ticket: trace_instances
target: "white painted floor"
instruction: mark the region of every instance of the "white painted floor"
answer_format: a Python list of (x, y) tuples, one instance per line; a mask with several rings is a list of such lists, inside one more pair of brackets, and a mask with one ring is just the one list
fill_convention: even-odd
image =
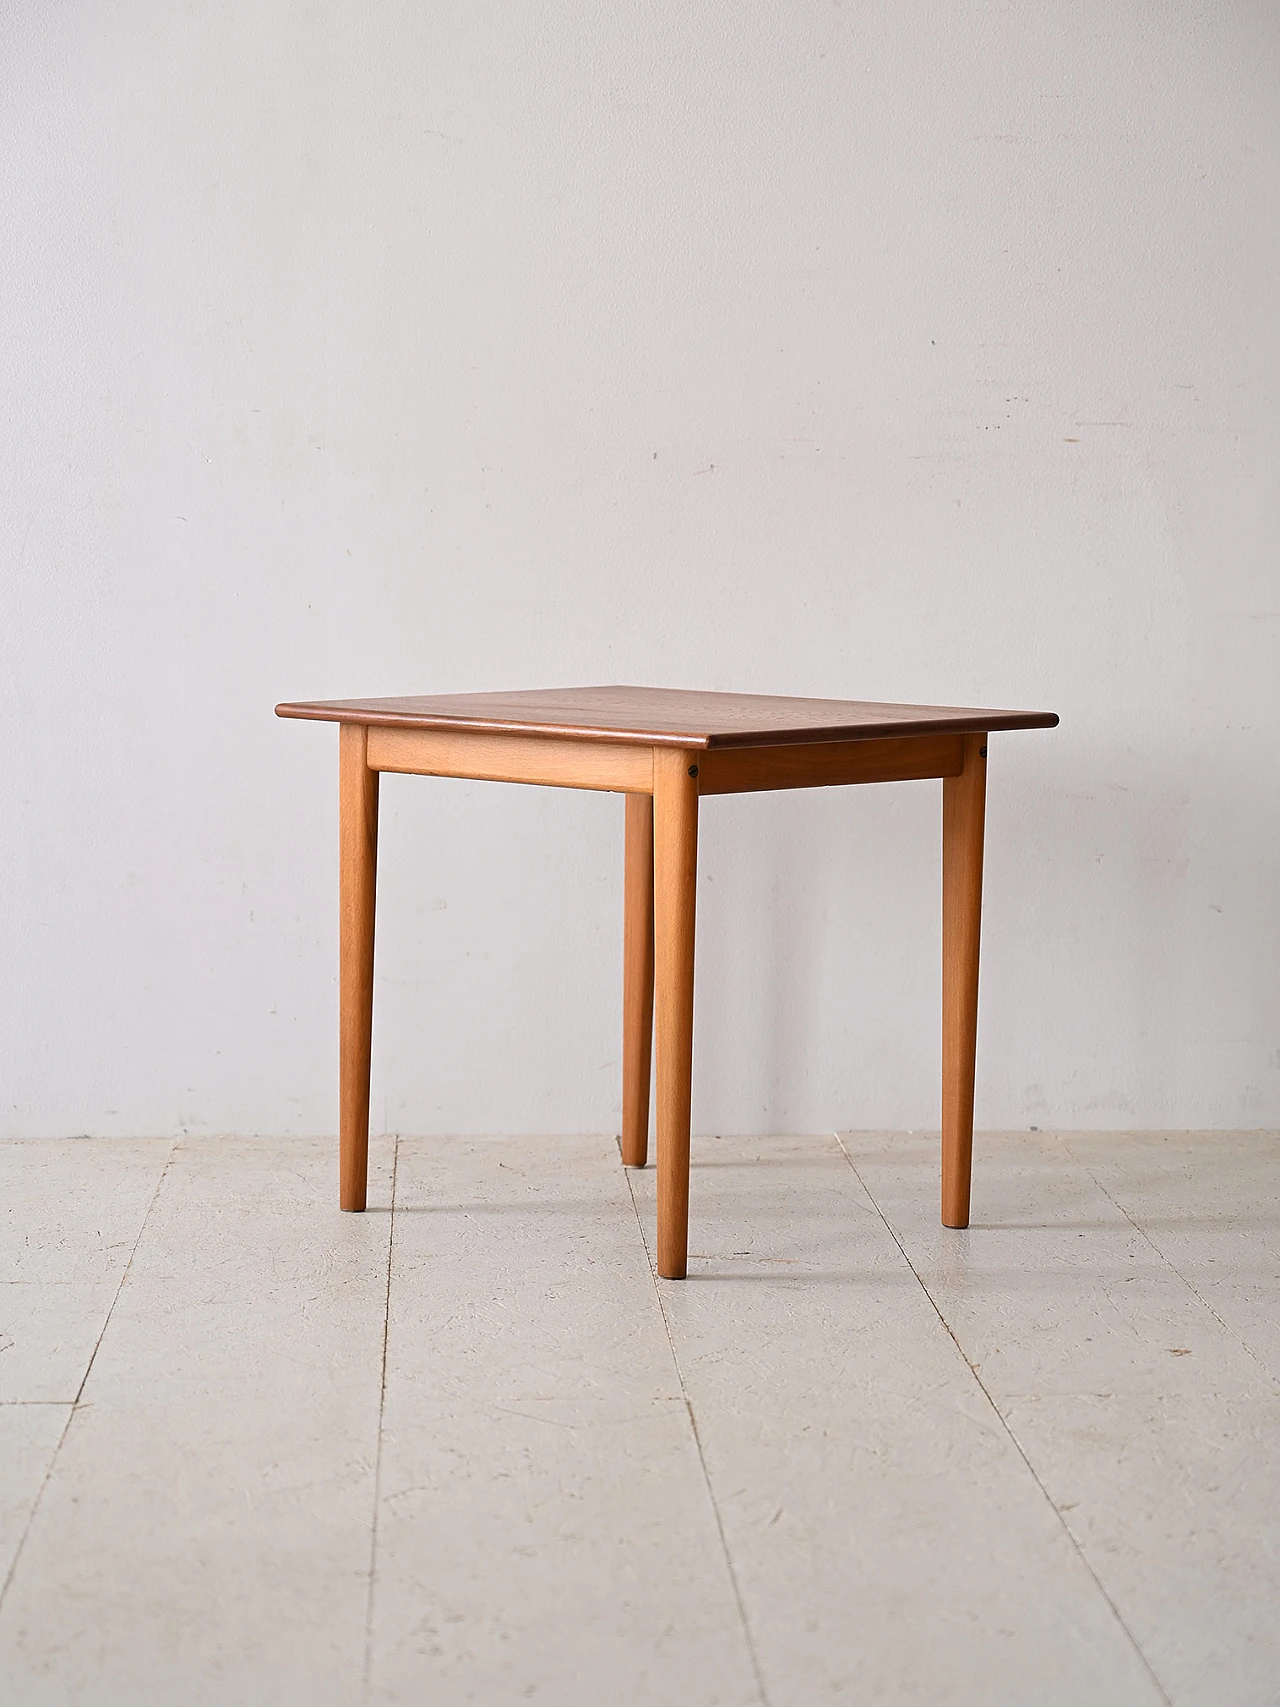
[(691, 1278), (655, 1283), (651, 1267), (654, 1174), (624, 1172), (613, 1139), (403, 1140), (376, 1145), (369, 1214), (340, 1216), (330, 1143), (225, 1140), (28, 1142), (0, 1145), (5, 1234), (0, 1256), (0, 1694), (4, 1707), (526, 1703), (571, 1707), (808, 1707), (813, 1704), (1273, 1707), (1280, 1702), (1280, 1134), (993, 1135), (978, 1142), (974, 1227), (959, 1235), (937, 1225), (937, 1139), (904, 1135), (702, 1140), (695, 1145)]

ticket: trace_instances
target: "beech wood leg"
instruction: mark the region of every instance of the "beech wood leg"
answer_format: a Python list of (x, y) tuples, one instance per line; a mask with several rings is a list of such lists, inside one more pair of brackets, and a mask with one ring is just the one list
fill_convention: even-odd
[(697, 752), (654, 748), (654, 863), (655, 878), (657, 1157), (657, 1240), (659, 1276), (673, 1279), (685, 1278), (687, 1266), (698, 795)]
[(375, 914), (378, 790), (380, 776), (367, 765), (367, 729), (358, 723), (340, 725), (340, 1207), (347, 1211), (363, 1211), (366, 1206)]
[(961, 1229), (969, 1225), (981, 911), (987, 735), (965, 736), (963, 772), (943, 780), (942, 1073), (941, 1216), (944, 1226)]
[(625, 1166), (644, 1167), (647, 1162), (652, 1042), (654, 982), (654, 882), (653, 797), (647, 793), (626, 795), (625, 845), (623, 1036), (622, 1157)]

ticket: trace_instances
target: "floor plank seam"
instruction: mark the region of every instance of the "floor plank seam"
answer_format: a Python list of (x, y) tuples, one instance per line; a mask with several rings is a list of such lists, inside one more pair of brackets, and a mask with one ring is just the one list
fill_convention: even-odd
[(964, 1349), (896, 1232), (858, 1168), (840, 1133), (836, 1131), (834, 1137), (849, 1166), (893, 1241), (979, 1389), (1058, 1522), (1069, 1543), (1091, 1578), (1165, 1706), (1173, 1707), (1172, 1701), (1143, 1650), (1071, 1528), (1064, 1513), (1057, 1506), (1014, 1430)]
[(2, 1608), (16, 1574), (28, 1538), (35, 1522), (74, 1417), (80, 1407), (83, 1393), (118, 1302), (131, 1270), (134, 1259), (175, 1153), (178, 1141), (174, 1139), (170, 1144), (160, 1174), (147, 1205), (118, 1284), (87, 1362), (74, 1398), (70, 1403), (67, 1416), (12, 1558), (11, 1564), (0, 1590), (0, 1608)]
[(1270, 1368), (1238, 1332), (1234, 1330), (1160, 1246), (1145, 1228), (1135, 1219), (1082, 1158), (1078, 1157), (1061, 1135), (1055, 1134), (1056, 1141), (1074, 1164), (1082, 1169), (1106, 1199), (1110, 1202), (1161, 1261), (1182, 1283), (1196, 1300), (1213, 1318), (1230, 1338), (1234, 1340), (1260, 1369), (1270, 1384), (1280, 1388), (1280, 1374)]
[(375, 1584), (377, 1561), (378, 1523), (381, 1499), (381, 1479), (389, 1336), (390, 1298), (393, 1270), (396, 1194), (400, 1139), (398, 1133), (394, 1139), (388, 1231), (388, 1246), (384, 1300), (384, 1327), (382, 1348), (380, 1393), (374, 1473), (374, 1492), (366, 1603), (366, 1621), (363, 1672), (363, 1690), (367, 1699), (372, 1677)]
[(761, 1707), (771, 1707), (755, 1645), (752, 1638), (744, 1600), (729, 1548), (722, 1518), (711, 1481), (695, 1413), (689, 1396), (673, 1338), (654, 1262), (645, 1233), (643, 1221), (635, 1195), (630, 1169), (624, 1169), (627, 1186), (654, 1287), (655, 1295), (695, 1446), (699, 1464), (716, 1528), (745, 1643), (755, 1679)]

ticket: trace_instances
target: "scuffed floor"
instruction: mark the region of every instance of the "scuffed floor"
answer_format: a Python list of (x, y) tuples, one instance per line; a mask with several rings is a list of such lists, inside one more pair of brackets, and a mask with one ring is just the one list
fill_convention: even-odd
[(65, 1140), (0, 1144), (4, 1230), (0, 1272), (0, 1699), (15, 1706), (547, 1703), (555, 1707), (811, 1707), (815, 1704), (1269, 1707), (1280, 1688), (1280, 1135), (1220, 1134), (992, 1135), (978, 1141), (972, 1229), (954, 1234), (937, 1225), (937, 1137), (891, 1134), (696, 1140), (689, 1280), (656, 1283), (651, 1267), (654, 1172), (625, 1173), (612, 1138), (401, 1139), (374, 1144), (368, 1214), (339, 1215), (332, 1144), (315, 1140)]

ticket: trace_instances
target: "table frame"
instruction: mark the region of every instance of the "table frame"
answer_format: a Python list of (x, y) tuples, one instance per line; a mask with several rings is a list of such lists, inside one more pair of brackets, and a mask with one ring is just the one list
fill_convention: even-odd
[(663, 1278), (685, 1278), (687, 1266), (698, 804), (702, 795), (932, 778), (942, 778), (942, 1054), (941, 1191), (943, 1225), (963, 1229), (969, 1221), (987, 747), (986, 733), (946, 733), (709, 749), (568, 736), (385, 726), (340, 722), (340, 1199), (343, 1210), (362, 1211), (366, 1206), (379, 776), (383, 771), (614, 791), (626, 794), (625, 847), (622, 1160), (629, 1167), (647, 1162), (651, 1050), (656, 1043), (657, 1267)]

